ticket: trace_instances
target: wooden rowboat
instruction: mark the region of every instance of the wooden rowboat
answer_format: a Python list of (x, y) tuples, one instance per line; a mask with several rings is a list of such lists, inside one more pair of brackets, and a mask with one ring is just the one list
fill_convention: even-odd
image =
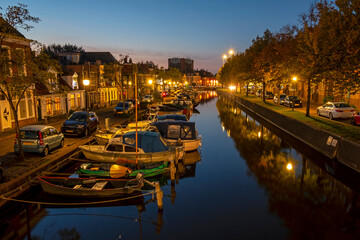
[(138, 179), (133, 179), (129, 180), (123, 179), (107, 179), (85, 178), (54, 177), (45, 176), (41, 177), (38, 177), (38, 179), (44, 192), (53, 195), (68, 197), (96, 198), (108, 198), (124, 196), (133, 194), (141, 190), (144, 184), (142, 178)]

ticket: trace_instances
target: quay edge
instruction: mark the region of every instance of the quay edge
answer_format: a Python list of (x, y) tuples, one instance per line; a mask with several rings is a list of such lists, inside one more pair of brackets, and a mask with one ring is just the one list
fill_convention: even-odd
[(291, 118), (254, 103), (230, 93), (226, 93), (222, 91), (217, 91), (218, 95), (224, 97), (231, 99), (237, 104), (251, 112), (266, 121), (280, 129), (309, 146), (331, 159), (336, 160), (358, 172), (360, 172), (360, 144), (349, 140), (327, 131), (315, 128), (293, 118)]

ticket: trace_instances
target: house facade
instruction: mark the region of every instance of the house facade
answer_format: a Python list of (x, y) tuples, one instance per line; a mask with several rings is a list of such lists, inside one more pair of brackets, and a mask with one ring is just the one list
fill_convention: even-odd
[[(12, 74), (17, 73), (21, 71), (25, 76), (33, 73), (28, 69), (25, 63), (25, 59), (29, 57), (31, 53), (30, 44), (31, 40), (26, 39), (22, 34), (15, 29), (8, 25), (8, 23), (2, 18), (0, 18), (0, 33), (3, 40), (1, 47), (4, 51), (2, 51), (2, 58), (7, 58), (11, 60), (14, 54), (23, 54), (24, 58), (24, 64), (20, 69), (19, 66), (15, 67), (10, 64), (8, 68), (10, 72), (10, 79)], [(34, 87), (31, 87), (26, 90), (24, 97), (19, 104), (18, 115), (19, 125), (22, 126), (36, 122), (35, 101), (33, 91)], [(9, 103), (3, 94), (0, 94), (0, 130), (3, 131), (7, 129), (15, 128), (15, 121), (14, 114), (10, 107)]]

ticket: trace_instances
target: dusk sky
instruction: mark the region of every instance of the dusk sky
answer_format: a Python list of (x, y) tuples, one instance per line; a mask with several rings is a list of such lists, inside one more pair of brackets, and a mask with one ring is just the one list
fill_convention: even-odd
[[(215, 74), (222, 65), (222, 55), (232, 48), (237, 52), (243, 51), (251, 45), (251, 41), (267, 29), (273, 32), (288, 24), (298, 24), (299, 15), (307, 12), (313, 0), (187, 0), (178, 1), (170, 0), (60, 0), (25, 0), (20, 2), (28, 5), (31, 15), (38, 17), (42, 20), (37, 24), (33, 24), (35, 28), (27, 32), (20, 30), (27, 38), (33, 39), (47, 45), (54, 43), (61, 44), (69, 43), (81, 46), (87, 51), (110, 51), (117, 59), (122, 54), (128, 54), (134, 62), (151, 60), (160, 66), (167, 68), (167, 59), (174, 57), (184, 57), (194, 59), (194, 68), (204, 68)], [(10, 3), (16, 3), (20, 1), (0, 0), (2, 8), (6, 7)]]

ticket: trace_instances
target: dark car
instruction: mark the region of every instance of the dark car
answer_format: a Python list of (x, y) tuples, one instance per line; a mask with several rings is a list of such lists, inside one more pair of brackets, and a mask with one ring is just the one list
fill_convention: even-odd
[[(135, 107), (136, 106), (135, 101), (136, 103), (136, 99), (128, 99), (124, 101), (131, 102), (134, 106)], [(137, 99), (137, 106), (139, 110), (140, 105), (140, 101), (141, 100)]]
[(273, 99), (274, 95), (271, 91), (266, 91), (265, 94), (265, 98), (268, 99)]
[(89, 136), (91, 133), (96, 131), (99, 123), (99, 120), (95, 112), (79, 111), (77, 111), (72, 114), (63, 124), (61, 128), (61, 132), (65, 135), (85, 136)]
[(118, 103), (116, 107), (114, 109), (114, 115), (122, 114), (126, 113), (124, 114), (129, 114), (135, 112), (135, 108), (132, 102), (130, 101), (126, 101)]
[[(296, 96), (287, 96), (284, 101), (284, 106), (292, 107), (302, 107), (302, 103), (300, 99)], [(293, 105), (294, 103), (294, 106)]]

